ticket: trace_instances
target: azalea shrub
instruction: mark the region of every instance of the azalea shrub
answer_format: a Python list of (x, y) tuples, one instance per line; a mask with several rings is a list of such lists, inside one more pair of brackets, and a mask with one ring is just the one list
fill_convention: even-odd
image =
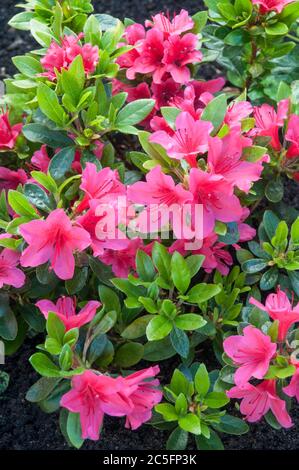
[[(123, 22), (106, 14), (94, 14), (90, 1), (70, 0), (28, 0), (10, 22), (13, 28), (30, 31), (37, 44), (34, 51), (13, 58), (17, 73), (4, 81), (5, 91), (1, 99), (0, 134), (0, 336), (7, 355), (13, 355), (26, 340), (38, 345), (29, 362), (41, 377), (27, 391), (26, 398), (48, 413), (60, 410), (59, 426), (68, 443), (80, 449), (85, 439), (99, 440), (105, 416), (125, 417), (124, 427), (135, 430), (145, 423), (166, 431), (166, 449), (185, 449), (188, 443), (200, 450), (223, 449), (222, 434), (246, 434), (250, 423), (265, 419), (274, 429), (293, 427), (291, 406), (299, 397), (299, 303), (299, 213), (284, 192), (299, 182), (299, 102), (298, 35), (299, 3), (291, 0), (205, 0), (206, 9), (191, 16), (185, 9), (174, 15), (159, 13), (139, 25), (127, 17)], [(0, 392), (6, 388), (9, 378), (1, 372)], [(204, 79), (206, 62), (215, 75), (208, 80)]]

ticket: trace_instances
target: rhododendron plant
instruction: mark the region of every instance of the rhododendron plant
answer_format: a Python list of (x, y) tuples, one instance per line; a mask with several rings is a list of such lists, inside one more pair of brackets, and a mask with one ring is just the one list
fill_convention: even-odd
[[(123, 22), (107, 14), (93, 14), (90, 2), (44, 0), (26, 3), (25, 11), (11, 19), (10, 26), (31, 31), (38, 47), (12, 59), (18, 73), (5, 80), (5, 91), (1, 97), (0, 142), (0, 339), (9, 354), (16, 352), (25, 337), (29, 348), (39, 340), (36, 352), (31, 351), (30, 363), (41, 378), (29, 388), (26, 398), (48, 412), (60, 411), (59, 424), (68, 444), (80, 448), (86, 439), (97, 441), (109, 419), (105, 415), (120, 419), (127, 432), (137, 430), (146, 422), (167, 434), (166, 450), (199, 449), (222, 449), (221, 433), (246, 434), (250, 423), (265, 419), (269, 426), (293, 430), (292, 399), (299, 401), (299, 364), (297, 356), (299, 319), (299, 219), (292, 192), (299, 178), (299, 115), (298, 34), (299, 2), (286, 0), (204, 1), (208, 11), (203, 10), (193, 15), (183, 9), (175, 14), (156, 12), (142, 24), (127, 18)], [(230, 414), (235, 399), (236, 411)]]

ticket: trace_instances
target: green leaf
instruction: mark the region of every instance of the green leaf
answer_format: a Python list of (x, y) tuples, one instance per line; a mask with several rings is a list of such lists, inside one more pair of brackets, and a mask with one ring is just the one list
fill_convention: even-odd
[(61, 373), (60, 369), (44, 354), (42, 353), (35, 353), (30, 357), (29, 361), (35, 370), (41, 375), (47, 377), (60, 377)]
[(275, 232), (280, 221), (276, 215), (271, 211), (267, 209), (264, 213), (263, 220), (263, 225), (269, 239), (271, 240), (275, 234)]
[(260, 288), (265, 291), (268, 290), (273, 289), (277, 284), (278, 277), (279, 273), (278, 269), (276, 267), (272, 267), (272, 268), (266, 271), (262, 276), (260, 282)]
[(18, 324), (15, 316), (11, 309), (8, 307), (4, 316), (0, 316), (0, 337), (5, 340), (10, 341), (14, 340), (17, 336), (18, 332)]
[(140, 278), (144, 281), (152, 282), (156, 275), (156, 272), (152, 261), (149, 255), (147, 255), (144, 251), (140, 250), (137, 251), (136, 260), (136, 264), (137, 272)]
[(176, 353), (171, 344), (169, 336), (161, 340), (149, 342), (145, 344), (145, 347), (143, 359), (151, 362), (155, 362), (167, 359), (174, 356)]
[(211, 392), (206, 395), (204, 402), (208, 407), (213, 409), (216, 408), (220, 408), (224, 406), (230, 401), (226, 394), (221, 392)]
[(49, 212), (54, 209), (53, 204), (46, 192), (36, 184), (28, 183), (26, 183), (24, 187), (24, 194), (27, 199), (36, 207), (39, 209), (44, 211)]
[(23, 194), (15, 190), (9, 190), (8, 195), (8, 202), (9, 204), (16, 213), (20, 215), (25, 216), (31, 219), (34, 218), (38, 218), (37, 212), (36, 211)]
[(118, 296), (113, 289), (103, 285), (100, 285), (98, 288), (100, 299), (105, 308), (106, 311), (111, 311), (113, 310), (120, 314), (121, 308), (120, 301)]
[(186, 295), (188, 296), (188, 300), (190, 303), (194, 303), (199, 304), (204, 302), (212, 298), (222, 291), (220, 290), (222, 290), (221, 286), (212, 284), (200, 283), (202, 284), (198, 284), (191, 288), (191, 289)]
[(166, 446), (166, 450), (185, 450), (188, 442), (188, 432), (185, 431), (179, 427), (177, 427), (170, 435), (167, 441)]
[(68, 437), (71, 443), (75, 448), (79, 449), (85, 441), (81, 438), (82, 432), (80, 421), (80, 415), (79, 413), (75, 413), (69, 412), (68, 416), (67, 421), (66, 429)]
[(195, 314), (184, 314), (177, 316), (174, 321), (176, 327), (182, 330), (192, 331), (202, 327), (207, 323), (201, 315)]
[(293, 223), (291, 227), (291, 240), (293, 245), (295, 246), (299, 245), (299, 217), (297, 217), (297, 218)]
[(174, 394), (178, 396), (181, 392), (182, 393), (187, 397), (190, 393), (190, 386), (191, 384), (184, 374), (178, 369), (175, 369), (174, 373), (173, 373), (169, 387)]
[(185, 259), (186, 262), (189, 269), (191, 278), (192, 278), (197, 274), (200, 269), (205, 258), (205, 256), (201, 255), (191, 255), (186, 258)]
[(142, 359), (144, 352), (144, 347), (142, 344), (133, 342), (122, 345), (118, 350), (117, 349), (114, 360), (117, 365), (125, 368), (130, 367), (135, 365)]
[(169, 334), (173, 327), (172, 323), (168, 319), (163, 316), (159, 315), (157, 315), (151, 320), (147, 326), (146, 331), (146, 335), (149, 341), (153, 341), (162, 339), (169, 335)]
[(288, 33), (288, 28), (286, 24), (281, 22), (278, 22), (271, 25), (266, 26), (265, 29), (266, 33), (272, 36), (280, 35), (284, 35)]
[(41, 124), (35, 123), (31, 123), (33, 124), (28, 124), (23, 127), (22, 131), (25, 137), (31, 142), (43, 143), (55, 149), (59, 147), (63, 147), (68, 146), (73, 144), (72, 139), (68, 137), (66, 133), (61, 132), (50, 129), (46, 126)]
[(277, 178), (269, 181), (266, 186), (265, 190), (265, 194), (268, 200), (274, 203), (276, 203), (282, 200), (284, 193), (284, 186), (282, 181), (281, 178)]
[(266, 260), (257, 258), (255, 259), (251, 259), (247, 261), (245, 261), (242, 265), (242, 270), (247, 273), (250, 274), (252, 274), (257, 273), (261, 271), (266, 267), (267, 267), (268, 263)]
[(180, 253), (176, 252), (172, 255), (171, 264), (171, 275), (173, 282), (175, 286), (180, 292), (184, 294), (190, 285), (191, 279), (190, 271), (186, 261)]
[(158, 309), (155, 303), (152, 299), (153, 298), (139, 296), (141, 297), (138, 297), (138, 302), (140, 302), (144, 307), (148, 313), (153, 314), (158, 312)]
[(208, 372), (205, 365), (204, 364), (200, 364), (195, 375), (194, 381), (195, 387), (196, 390), (201, 397), (205, 397), (207, 394), (209, 390), (210, 386), (210, 381)]
[(58, 180), (62, 179), (65, 175), (65, 173), (69, 171), (71, 167), (73, 161), (75, 157), (75, 147), (66, 147), (59, 151), (51, 160), (49, 167), (49, 172), (54, 180)]
[(14, 64), (21, 73), (26, 76), (32, 78), (36, 78), (37, 75), (43, 72), (43, 69), (39, 61), (34, 58), (30, 56), (15, 56), (12, 60)]
[(221, 419), (220, 423), (214, 424), (213, 425), (214, 429), (217, 431), (235, 435), (241, 435), (246, 433), (250, 430), (249, 429), (248, 425), (242, 419), (226, 414), (225, 415), (221, 417)]
[(227, 107), (227, 100), (225, 94), (221, 94), (209, 102), (205, 108), (201, 116), (202, 120), (211, 122), (214, 128), (214, 132), (219, 128), (223, 121), (226, 113)]
[(121, 334), (122, 337), (126, 339), (135, 339), (145, 335), (146, 333), (146, 329), (149, 322), (153, 317), (153, 315), (145, 315), (141, 317), (140, 317), (135, 320), (128, 326), (127, 326)]
[(169, 253), (166, 247), (163, 245), (157, 242), (155, 242), (153, 246), (152, 253), (152, 257), (154, 264), (158, 271), (161, 277), (167, 282), (169, 282), (170, 276), (171, 255)]
[(55, 92), (49, 87), (42, 83), (41, 83), (37, 90), (37, 97), (39, 106), (42, 112), (51, 120), (61, 127), (65, 127), (64, 126), (67, 120), (67, 116), (63, 108), (59, 103), (58, 97)]
[(118, 128), (126, 126), (132, 126), (139, 123), (147, 117), (150, 113), (155, 105), (155, 101), (151, 99), (140, 99), (142, 100), (137, 100), (130, 103), (125, 106), (118, 114), (115, 123), (115, 127)]
[(81, 291), (86, 285), (88, 277), (88, 267), (84, 266), (86, 267), (76, 268), (75, 271), (73, 278), (65, 282), (65, 286), (67, 291), (69, 295), (73, 295)]
[(116, 311), (112, 311), (107, 313), (97, 325), (97, 332), (100, 333), (107, 333), (115, 324), (117, 320), (117, 313)]
[(66, 330), (65, 326), (58, 316), (54, 313), (53, 312), (49, 312), (47, 319), (46, 326), (47, 332), (50, 337), (56, 340), (59, 344), (63, 344), (63, 338)]
[(299, 271), (288, 271), (288, 276), (291, 282), (293, 288), (297, 296), (299, 296)]
[(36, 403), (44, 399), (48, 396), (58, 383), (61, 379), (53, 378), (42, 377), (30, 387), (26, 394), (26, 399), (31, 402)]
[(177, 413), (174, 406), (170, 404), (166, 403), (162, 403), (155, 406), (155, 411), (163, 416), (164, 420), (167, 421), (177, 421), (178, 417)]
[(85, 81), (85, 75), (83, 61), (82, 56), (79, 54), (73, 61), (68, 69), (69, 70), (64, 69), (62, 70), (61, 81), (64, 92), (70, 97), (74, 106), (78, 105), (80, 98), (82, 90), (83, 92)]
[(198, 416), (191, 413), (188, 413), (186, 416), (179, 418), (178, 422), (180, 427), (184, 430), (191, 433), (196, 435), (200, 435), (201, 433), (201, 425), (200, 420)]
[(175, 107), (161, 107), (161, 111), (162, 115), (170, 127), (174, 130), (175, 128), (175, 123), (176, 119), (178, 116), (182, 111), (179, 109)]
[(198, 450), (224, 450), (224, 447), (222, 442), (217, 433), (211, 429), (210, 430), (210, 438), (207, 438), (202, 435), (198, 436), (195, 437), (196, 445)]
[(170, 337), (171, 343), (176, 352), (183, 358), (187, 358), (189, 353), (190, 346), (189, 345), (189, 340), (187, 334), (182, 330), (175, 327), (171, 330)]
[(4, 371), (0, 371), (0, 396), (4, 393), (7, 388), (9, 384), (9, 380), (10, 380), (9, 374)]
[(8, 21), (9, 26), (10, 26), (15, 29), (27, 31), (30, 30), (30, 21), (34, 16), (34, 12), (32, 11), (24, 11), (13, 16), (9, 22)]

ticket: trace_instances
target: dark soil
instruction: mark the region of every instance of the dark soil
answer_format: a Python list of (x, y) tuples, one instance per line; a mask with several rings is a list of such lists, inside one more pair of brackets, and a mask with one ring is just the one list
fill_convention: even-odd
[[(28, 359), (35, 349), (38, 339), (28, 339), (19, 352), (12, 357), (7, 359), (7, 364), (0, 368), (10, 373), (10, 384), (4, 395), (0, 396), (0, 449), (21, 450), (61, 450), (69, 448), (65, 442), (59, 430), (57, 413), (51, 414), (46, 414), (35, 405), (26, 401), (25, 394), (29, 387), (36, 381), (38, 377), (29, 364)], [(106, 417), (104, 429), (100, 441), (95, 443), (88, 441), (82, 449), (125, 450), (159, 450), (165, 449), (166, 433), (153, 429), (146, 425), (136, 432), (130, 432), (124, 429), (124, 420)], [(271, 449), (290, 450), (299, 448), (299, 434), (296, 429), (299, 422), (299, 406), (292, 409), (292, 415), (295, 425), (291, 430), (284, 430), (274, 431), (264, 422), (251, 426), (250, 433), (243, 436), (228, 436), (223, 438), (226, 449)], [(97, 12), (109, 13), (120, 18), (129, 17), (141, 21), (162, 10), (178, 11), (182, 8), (186, 8), (192, 13), (197, 12), (202, 3), (197, 0), (111, 0), (107, 2), (95, 0), (94, 4)], [(14, 7), (18, 0), (2, 0), (0, 7), (0, 79), (5, 77), (14, 72), (14, 67), (10, 60), (12, 56), (24, 53), (37, 46), (28, 34), (11, 29), (6, 24), (16, 11)], [(287, 198), (291, 206), (299, 208), (298, 193), (298, 186), (288, 183)], [(190, 449), (194, 445), (190, 441)]]

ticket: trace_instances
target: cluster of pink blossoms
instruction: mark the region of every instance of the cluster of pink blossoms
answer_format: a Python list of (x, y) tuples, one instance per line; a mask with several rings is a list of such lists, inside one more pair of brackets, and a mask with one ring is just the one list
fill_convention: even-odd
[[(264, 379), (269, 369), (271, 362), (278, 353), (277, 344), (271, 341), (269, 336), (261, 332), (257, 327), (248, 326), (243, 329), (243, 335), (231, 336), (225, 339), (223, 344), (225, 353), (232, 359), (237, 369), (234, 375), (235, 386), (227, 392), (228, 397), (242, 399), (240, 407), (241, 412), (249, 422), (259, 421), (270, 409), (281, 426), (289, 429), (293, 424), (286, 408), (286, 402), (277, 395), (277, 379)], [(283, 346), (287, 339), (287, 335), (292, 325), (299, 322), (299, 304), (293, 308), (286, 294), (278, 286), (277, 293), (268, 295), (265, 306), (252, 297), (249, 302), (267, 313), (271, 319), (278, 322), (278, 333), (277, 342)], [(295, 366), (296, 370), (288, 386), (283, 387), (284, 394), (299, 399), (299, 362), (291, 357), (286, 356), (291, 364)], [(251, 384), (249, 379), (257, 379), (262, 381), (257, 385)]]
[(97, 46), (92, 46), (91, 44), (87, 43), (82, 46), (78, 43), (84, 36), (83, 32), (76, 37), (71, 35), (63, 37), (60, 45), (53, 40), (45, 56), (41, 59), (41, 63), (45, 71), (42, 75), (53, 81), (57, 78), (56, 72), (60, 73), (63, 69), (67, 70), (75, 58), (79, 55), (82, 57), (84, 69), (87, 74), (91, 74), (94, 72), (99, 61), (99, 50)]
[(87, 439), (98, 440), (104, 417), (105, 414), (118, 417), (125, 416), (126, 420), (125, 426), (134, 430), (150, 419), (152, 414), (152, 408), (161, 401), (163, 394), (157, 387), (159, 386), (159, 379), (147, 380), (154, 378), (159, 372), (159, 367), (156, 366), (133, 373), (125, 377), (119, 376), (115, 378), (90, 371), (85, 371), (82, 375), (76, 376), (72, 379), (72, 389), (63, 396), (60, 403), (62, 407), (67, 408), (69, 411), (80, 414), (80, 418), (82, 430), (82, 438)]
[(290, 3), (294, 2), (296, 0), (252, 0), (252, 3), (255, 4), (260, 5), (260, 10), (261, 14), (267, 14), (267, 13), (275, 11), (277, 13), (281, 13), (285, 6)]

